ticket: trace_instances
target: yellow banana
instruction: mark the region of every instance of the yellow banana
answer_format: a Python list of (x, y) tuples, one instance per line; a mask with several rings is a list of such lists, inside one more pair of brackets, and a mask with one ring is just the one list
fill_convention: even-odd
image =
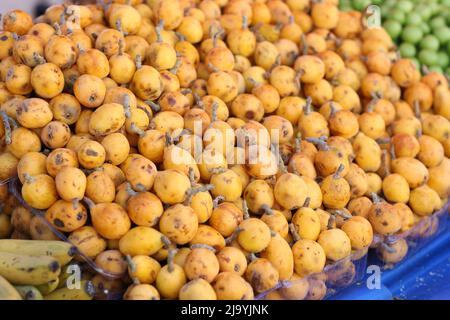
[(0, 301), (3, 300), (22, 300), (22, 298), (18, 291), (7, 281), (4, 277), (0, 276)]
[(43, 295), (47, 295), (49, 294), (58, 288), (59, 282), (59, 276), (57, 279), (53, 280), (50, 281), (44, 284), (36, 286), (36, 287), (40, 292)]
[(41, 256), (39, 257), (22, 255), (4, 252), (0, 252), (0, 275), (2, 276), (10, 282), (17, 285), (41, 285), (58, 278), (61, 270), (59, 262), (55, 258), (47, 256)]
[(73, 256), (76, 252), (76, 248), (69, 243), (61, 241), (48, 241), (26, 240), (6, 239), (2, 239), (0, 242), (0, 252), (6, 252), (26, 255), (35, 256), (49, 256), (55, 258), (62, 266), (70, 262)]
[(32, 286), (16, 286), (15, 288), (19, 293), (24, 300), (43, 300), (43, 296), (42, 294), (36, 287)]
[(64, 287), (56, 290), (43, 298), (46, 300), (92, 300), (95, 293), (95, 288), (92, 282), (88, 280), (84, 280), (80, 282), (79, 287), (72, 288)]

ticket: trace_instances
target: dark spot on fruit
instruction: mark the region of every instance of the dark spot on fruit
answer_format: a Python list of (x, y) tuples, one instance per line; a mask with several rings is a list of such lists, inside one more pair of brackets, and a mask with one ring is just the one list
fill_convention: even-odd
[(90, 156), (98, 156), (98, 152), (95, 151), (91, 149), (87, 149), (86, 152), (87, 155)]
[(55, 226), (60, 227), (60, 228), (64, 227), (64, 222), (61, 220), (57, 218), (55, 220), (54, 218), (54, 222), (53, 220)]

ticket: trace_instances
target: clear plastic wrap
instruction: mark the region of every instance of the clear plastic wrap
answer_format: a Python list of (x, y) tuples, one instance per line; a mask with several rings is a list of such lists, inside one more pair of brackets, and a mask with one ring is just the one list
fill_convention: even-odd
[[(442, 209), (429, 216), (423, 218), (408, 231), (389, 236), (375, 235), (371, 246), (361, 250), (353, 251), (351, 255), (341, 260), (335, 262), (329, 261), (322, 272), (310, 275), (294, 280), (282, 280), (274, 287), (264, 292), (255, 293), (255, 300), (289, 299), (294, 300), (314, 300), (333, 299), (334, 295), (346, 288), (364, 279), (366, 275), (369, 249), (378, 257), (374, 262), (382, 268), (391, 268), (415, 253), (446, 230), (448, 221), (450, 202), (447, 202)], [(31, 208), (23, 199), (19, 190), (21, 184), (16, 177), (1, 183), (8, 183), (10, 193), (16, 197), (19, 203), (28, 209), (35, 215), (41, 216), (50, 229), (63, 241), (69, 241), (67, 237), (45, 220), (43, 211)], [(79, 252), (78, 253), (80, 260), (84, 261), (88, 269), (94, 273), (110, 279), (118, 278), (117, 276), (99, 268), (93, 260)], [(120, 294), (110, 292), (105, 299), (120, 299)]]

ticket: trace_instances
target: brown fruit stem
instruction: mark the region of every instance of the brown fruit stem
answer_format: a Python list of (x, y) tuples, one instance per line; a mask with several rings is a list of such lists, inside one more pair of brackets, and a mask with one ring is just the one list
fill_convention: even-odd
[(301, 42), (303, 46), (302, 55), (307, 55), (308, 53), (309, 47), (307, 42), (306, 37), (304, 33), (302, 33), (301, 38)]
[(217, 114), (218, 106), (219, 106), (217, 102), (215, 102), (217, 101), (213, 102), (212, 106), (210, 107), (212, 107), (211, 116), (211, 122), (213, 122), (217, 121), (218, 117)]
[(175, 32), (175, 34), (177, 37), (179, 42), (182, 42), (186, 40), (186, 37), (182, 34), (179, 32)]
[(175, 63), (174, 68), (173, 66), (170, 70), (169, 68), (169, 72), (173, 73), (171, 74), (175, 74), (177, 73), (179, 68), (181, 65), (181, 60), (179, 59), (177, 59)]
[(207, 64), (208, 69), (212, 70), (212, 72), (220, 72), (220, 68), (219, 70), (217, 67), (210, 63)]
[(231, 235), (225, 239), (225, 241), (226, 245), (230, 245), (237, 237), (242, 230), (241, 228), (237, 227)]
[(373, 192), (369, 195), (371, 195), (372, 200), (374, 204), (378, 204), (382, 202), (381, 198), (374, 192)]
[(421, 66), (422, 72), (424, 75), (428, 75), (430, 72), (429, 68), (425, 65), (423, 65)]
[(171, 272), (174, 270), (174, 260), (173, 262), (176, 252), (177, 254), (177, 250), (175, 249), (168, 249), (168, 255), (167, 259), (168, 271)]
[(416, 119), (417, 117), (420, 121), (421, 119), (421, 115), (420, 102), (417, 100), (416, 99), (413, 103), (414, 111)]
[(382, 158), (383, 166), (385, 173), (386, 176), (390, 175), (390, 167), (388, 161), (388, 152), (385, 150), (383, 150), (382, 153)]
[(126, 118), (130, 118), (131, 116), (131, 112), (130, 99), (129, 95), (125, 95), (123, 99), (123, 101), (124, 113)]
[(292, 223), (290, 223), (289, 226), (289, 230), (293, 238), (294, 242), (296, 242), (300, 240), (301, 240), (301, 238), (298, 233), (296, 229), (294, 224)]
[(296, 159), (292, 159), (292, 164), (291, 169), (293, 174), (294, 173), (296, 175), (300, 176), (300, 172), (299, 174), (297, 167), (296, 166)]
[(80, 54), (85, 52), (86, 51), (82, 44), (81, 43), (77, 43), (77, 47), (80, 53)]
[(136, 70), (137, 68), (138, 70), (142, 68), (142, 57), (140, 55), (136, 55), (135, 62), (136, 66)]
[(248, 257), (251, 262), (255, 261), (255, 260), (259, 259), (256, 255), (255, 253), (251, 252)]
[(391, 142), (391, 138), (389, 137), (383, 137), (385, 138), (380, 138), (376, 139), (376, 142), (379, 144), (389, 144)]
[(319, 138), (306, 138), (306, 141), (310, 142), (319, 147), (319, 150), (326, 151), (330, 150), (329, 146), (328, 146), (327, 142)]
[(124, 41), (123, 39), (119, 39), (118, 44), (119, 48), (118, 49), (118, 53), (119, 55), (123, 55), (124, 54), (124, 50), (125, 44), (124, 46)]
[(242, 205), (243, 205), (243, 219), (245, 220), (249, 218), (250, 218), (249, 210), (248, 207), (247, 202), (244, 198)]
[(198, 187), (188, 189), (186, 193), (186, 195), (184, 203), (185, 206), (189, 206), (192, 200), (192, 198), (195, 194), (203, 192), (206, 192), (211, 190), (214, 189), (214, 185), (210, 184), (206, 184)]
[(2, 119), (5, 131), (5, 141), (7, 145), (11, 144), (12, 140), (12, 135), (11, 137), (12, 132), (9, 119), (11, 118), (5, 113), (6, 112), (0, 110), (0, 116)]
[(128, 195), (133, 196), (137, 195), (139, 193), (137, 192), (136, 191), (132, 189), (131, 184), (128, 182), (127, 182), (125, 190), (126, 191)]
[(390, 246), (386, 243), (385, 242), (381, 242), (380, 245), (381, 248), (385, 250), (389, 253), (395, 253), (397, 252), (394, 248)]
[(303, 205), (303, 207), (309, 207), (311, 199), (310, 197), (306, 197), (305, 201)]
[(96, 205), (91, 199), (85, 196), (84, 198), (83, 196), (83, 201), (86, 203), (89, 208), (89, 210), (95, 209), (94, 208)]
[(9, 19), (11, 19), (13, 23), (16, 22), (17, 18), (17, 16), (15, 12), (10, 12), (8, 15)]
[(136, 134), (140, 137), (144, 136), (145, 135), (145, 131), (141, 129), (138, 127), (137, 127), (136, 123), (132, 122), (134, 123), (131, 123), (130, 128), (132, 132)]
[(55, 23), (54, 22), (53, 26), (55, 30), (55, 34), (59, 36), (60, 35), (62, 34), (61, 29), (59, 24)]
[(391, 160), (397, 159), (396, 158), (395, 146), (392, 142), (389, 148), (390, 156), (391, 156)]
[(145, 103), (150, 106), (150, 109), (151, 107), (153, 113), (156, 113), (160, 111), (161, 107), (156, 103), (150, 100), (146, 100)]
[(205, 244), (204, 244), (198, 243), (200, 244), (192, 244), (190, 247), (190, 249), (197, 249), (202, 248), (200, 249), (205, 249), (209, 250), (213, 252), (216, 252), (216, 249), (213, 247), (209, 245)]
[(333, 229), (333, 225), (335, 224), (336, 219), (334, 215), (330, 214), (329, 219), (327, 225), (327, 229)]
[(158, 23), (156, 27), (155, 26), (155, 31), (157, 38), (157, 42), (162, 44), (163, 40), (161, 33), (162, 29), (163, 31), (164, 25), (164, 21), (162, 18)]
[(312, 99), (309, 95), (306, 99), (306, 103), (304, 107), (303, 106), (304, 114), (305, 115), (309, 115), (312, 111)]
[(333, 210), (329, 212), (332, 216), (341, 216), (344, 220), (348, 220), (348, 219), (352, 218), (352, 215), (349, 214), (342, 210), (336, 209), (338, 210)]
[(341, 178), (341, 174), (342, 172), (345, 168), (345, 166), (341, 163), (334, 174), (333, 175), (333, 179), (339, 179)]
[(35, 178), (27, 173), (24, 173), (24, 177), (25, 183), (33, 183), (35, 180)]
[(45, 58), (41, 56), (41, 55), (36, 52), (33, 53), (33, 58), (36, 63), (38, 64), (42, 64), (46, 63), (46, 62)]
[(268, 206), (267, 204), (263, 204), (260, 209), (263, 213), (269, 215), (273, 215), (274, 213), (273, 209)]
[(217, 208), (220, 203), (226, 199), (222, 196), (220, 195), (218, 196), (217, 197), (213, 199), (213, 207), (216, 208)]
[(133, 258), (129, 255), (125, 255), (126, 261), (131, 272), (131, 273), (135, 273), (136, 271), (136, 265), (132, 259)]
[(248, 17), (245, 15), (243, 15), (242, 18), (242, 26), (241, 24), (242, 29), (247, 29), (248, 27)]

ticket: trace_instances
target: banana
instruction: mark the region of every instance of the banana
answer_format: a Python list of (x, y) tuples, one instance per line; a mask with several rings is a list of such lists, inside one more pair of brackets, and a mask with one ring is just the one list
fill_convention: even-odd
[(63, 266), (70, 262), (72, 258), (76, 252), (76, 248), (69, 243), (61, 241), (50, 241), (22, 240), (8, 239), (0, 240), (0, 252), (4, 252), (20, 254), (34, 256), (49, 256), (54, 258)]
[(47, 256), (41, 256), (39, 257), (22, 255), (4, 252), (0, 252), (0, 275), (4, 277), (10, 282), (17, 285), (41, 285), (58, 278), (61, 270), (59, 262), (55, 258)]
[(72, 288), (64, 287), (56, 290), (43, 298), (46, 300), (92, 300), (95, 294), (95, 288), (92, 282), (88, 280), (84, 280), (80, 282), (79, 287)]
[(3, 300), (22, 300), (22, 298), (18, 291), (7, 281), (4, 277), (0, 276), (0, 301)]
[(15, 286), (15, 288), (19, 293), (24, 300), (43, 300), (43, 296), (42, 294), (36, 287), (32, 286)]
[(36, 287), (40, 292), (43, 295), (47, 295), (49, 294), (58, 288), (59, 284), (59, 276), (57, 279), (53, 280), (50, 281), (44, 284), (36, 286)]

